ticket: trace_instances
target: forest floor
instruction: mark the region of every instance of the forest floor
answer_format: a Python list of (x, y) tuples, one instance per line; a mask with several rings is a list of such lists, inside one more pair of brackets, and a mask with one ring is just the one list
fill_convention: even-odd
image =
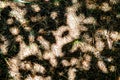
[(0, 0), (0, 80), (120, 80), (120, 0)]

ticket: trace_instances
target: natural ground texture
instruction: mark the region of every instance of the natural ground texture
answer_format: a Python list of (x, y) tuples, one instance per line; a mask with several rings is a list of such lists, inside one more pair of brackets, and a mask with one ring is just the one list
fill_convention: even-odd
[(120, 0), (25, 0), (27, 1), (20, 0), (0, 0), (0, 80), (120, 80)]

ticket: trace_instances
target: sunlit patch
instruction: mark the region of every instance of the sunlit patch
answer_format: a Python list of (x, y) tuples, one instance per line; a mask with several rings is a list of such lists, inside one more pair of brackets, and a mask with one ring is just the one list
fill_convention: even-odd
[(82, 66), (83, 70), (89, 70), (90, 68), (90, 62), (89, 62), (85, 60), (82, 62)]
[(9, 5), (8, 2), (2, 1), (0, 1), (0, 5), (1, 3), (0, 8), (4, 8)]
[[(66, 26), (62, 26), (55, 31), (53, 31), (53, 35), (54, 35), (56, 40), (56, 44), (53, 44), (51, 47), (52, 51), (54, 52), (56, 56), (63, 56), (61, 49), (64, 44), (66, 44), (79, 37), (79, 30), (77, 28), (71, 29), (70, 27)], [(68, 33), (65, 37), (62, 37), (62, 35), (64, 32), (65, 31), (69, 31), (69, 35)], [(73, 34), (74, 34), (74, 35), (73, 36)]]
[(18, 55), (20, 59), (23, 59), (31, 54), (31, 51), (29, 51), (29, 47), (26, 45), (24, 44), (26, 43), (21, 43), (20, 46), (20, 53)]
[(85, 42), (88, 42), (86, 43), (91, 44), (93, 39), (91, 39), (93, 38), (88, 35), (90, 34), (84, 34), (83, 37)]
[(84, 31), (88, 31), (88, 28), (86, 26), (82, 25), (81, 24), (78, 28), (81, 32)]
[(82, 21), (84, 22), (82, 23), (89, 24), (96, 24), (96, 19), (95, 21), (94, 17), (88, 17)]
[(98, 6), (99, 5), (93, 4), (87, 4), (87, 8), (90, 9), (96, 9)]
[(21, 10), (21, 9), (13, 5), (12, 9), (13, 7), (13, 9), (14, 10), (10, 11), (10, 15), (11, 17), (15, 17), (19, 22), (20, 20), (21, 25), (22, 24), (27, 22), (25, 18), (24, 17), (26, 13), (26, 10), (24, 9)]
[(52, 67), (56, 67), (58, 63), (56, 59), (57, 58), (50, 58), (50, 65), (51, 63)]
[(111, 72), (115, 72), (116, 71), (116, 67), (112, 65), (110, 66), (109, 67), (109, 71)]
[(95, 52), (96, 50), (94, 47), (84, 42), (79, 42), (81, 41), (78, 42), (71, 47), (73, 48), (69, 51), (73, 52), (77, 50), (79, 47), (82, 52)]
[(110, 11), (112, 9), (108, 3), (105, 2), (103, 3), (102, 4), (100, 7), (101, 10), (105, 12)]
[(89, 9), (95, 9), (99, 6), (95, 3), (95, 0), (86, 0), (86, 7)]
[(38, 20), (36, 16), (35, 17), (31, 17), (31, 20), (32, 22), (36, 22)]
[[(101, 39), (102, 40), (103, 39), (105, 39), (107, 42), (108, 48), (111, 49), (112, 49), (113, 40), (111, 40), (110, 36), (111, 38), (110, 33), (108, 30), (104, 29), (103, 30), (101, 29), (102, 30), (97, 30), (96, 33), (96, 39), (99, 39), (95, 41), (97, 41)], [(100, 37), (101, 35), (101, 38)], [(117, 38), (118, 38), (118, 37), (117, 36)]]
[(105, 46), (104, 42), (100, 40), (96, 40), (96, 44), (94, 45), (96, 45), (96, 49), (99, 51), (102, 51), (103, 50)]
[(110, 33), (110, 39), (111, 37), (113, 41), (115, 41), (120, 40), (120, 33), (119, 33), (115, 31), (114, 31)]
[(45, 69), (42, 65), (34, 63), (33, 66), (33, 71), (36, 72), (34, 73), (39, 72), (43, 74), (45, 73)]
[(12, 74), (10, 76), (15, 78), (12, 79), (19, 80), (20, 80), (20, 73), (18, 72), (9, 71), (9, 74)]
[(59, 72), (60, 77), (61, 76), (64, 76), (65, 77), (63, 72)]
[(39, 6), (37, 4), (34, 4), (30, 6), (34, 9), (35, 12), (39, 12), (41, 10)]
[(47, 76), (47, 78), (46, 76), (44, 80), (52, 80), (51, 76)]
[(8, 60), (9, 70), (10, 68), (9, 72), (12, 77), (14, 77), (14, 79), (19, 80), (20, 80), (20, 78), (19, 67), (18, 66), (20, 61), (18, 60), (20, 59), (18, 59), (14, 57), (14, 58)]
[(37, 44), (33, 43), (31, 43), (27, 46), (24, 42), (21, 42), (20, 47), (20, 51), (18, 55), (18, 56), (20, 59), (24, 59), (24, 58), (29, 56), (32, 55), (36, 55), (40, 57), (41, 53), (39, 49), (38, 51), (38, 47)]
[(19, 30), (17, 27), (13, 27), (9, 29), (12, 34), (14, 35), (18, 35), (20, 31)]
[(57, 57), (61, 57), (65, 54), (63, 54), (61, 49), (62, 49), (63, 44), (59, 44), (58, 46), (58, 44), (54, 44), (51, 49), (52, 49), (53, 54)]
[(12, 23), (13, 25), (14, 20), (11, 18), (10, 17), (7, 21), (7, 24), (11, 25)]
[(83, 20), (85, 19), (85, 15), (81, 13), (80, 13), (78, 17), (79, 17), (80, 24), (83, 24)]
[(26, 4), (22, 3), (18, 2), (20, 3), (14, 3), (17, 5), (21, 7), (25, 7), (25, 5)]
[(116, 17), (119, 18), (120, 18), (120, 14), (117, 14)]
[(29, 40), (31, 43), (34, 42), (35, 37), (33, 35), (29, 35)]
[(65, 60), (63, 60), (61, 61), (62, 65), (66, 67), (66, 66), (70, 66), (70, 65), (69, 61)]
[(49, 60), (51, 58), (55, 58), (55, 55), (52, 53), (48, 51), (47, 51), (43, 54), (43, 58), (46, 60)]
[(77, 65), (79, 62), (80, 61), (76, 58), (72, 58), (70, 61), (71, 66)]
[(72, 0), (73, 5), (74, 4), (78, 2), (78, 0)]
[(91, 56), (87, 54), (84, 54), (82, 62), (81, 61), (82, 65), (81, 68), (84, 70), (89, 70), (90, 68), (91, 62), (90, 64), (91, 60)]
[(53, 19), (54, 19), (58, 16), (57, 12), (51, 12), (50, 18), (51, 17)]
[(26, 70), (31, 70), (32, 68), (32, 64), (29, 62), (25, 61), (20, 63), (20, 68)]
[(68, 80), (75, 80), (76, 75), (75, 71), (76, 73), (76, 69), (74, 68), (69, 68), (68, 73)]
[(45, 2), (49, 2), (51, 0), (44, 0)]
[(23, 37), (20, 35), (19, 35), (15, 38), (16, 42), (22, 42), (23, 41)]
[(32, 43), (27, 47), (29, 47), (31, 52), (35, 53), (35, 54), (39, 52), (38, 45), (36, 43)]
[(86, 54), (83, 55), (84, 60), (86, 60), (86, 61), (90, 62), (92, 58), (90, 55)]
[(5, 45), (0, 45), (1, 52), (6, 55), (8, 50), (7, 46), (9, 45), (7, 44)]
[(45, 50), (49, 50), (50, 48), (50, 43), (41, 36), (40, 35), (37, 39), (43, 46)]
[(25, 80), (44, 80), (44, 77), (35, 75), (28, 75), (26, 79), (25, 77)]
[(2, 35), (0, 35), (0, 41), (3, 41), (5, 43), (1, 44), (0, 42), (0, 48), (1, 52), (5, 55), (7, 54), (8, 50), (9, 41)]
[(27, 26), (23, 28), (27, 31), (30, 31), (31, 29), (31, 27)]
[(54, 0), (54, 5), (57, 6), (61, 5), (60, 4), (60, 2), (56, 0), (55, 2)]
[(76, 15), (75, 13), (76, 9), (78, 6), (76, 7), (71, 7), (67, 8), (67, 22), (68, 26), (72, 29), (78, 27), (79, 23), (79, 19)]
[(116, 4), (120, 1), (118, 0), (110, 0), (110, 3), (115, 4)]
[(108, 73), (108, 70), (104, 62), (102, 61), (98, 61), (97, 64), (100, 70), (104, 73)]
[(106, 60), (109, 62), (112, 62), (114, 59), (112, 57), (108, 57)]
[(20, 64), (20, 68), (24, 70), (31, 70), (33, 72), (31, 73), (35, 73), (32, 75), (28, 75), (28, 76), (25, 80), (33, 79), (37, 80), (36, 79), (42, 80), (40, 79), (45, 78), (45, 80), (48, 80), (46, 79), (50, 80), (50, 76), (46, 77), (39, 76), (35, 75), (35, 74), (41, 72), (39, 73), (44, 74), (46, 71), (44, 67), (42, 65), (34, 63), (33, 65), (31, 62), (23, 61), (25, 62), (21, 62)]

